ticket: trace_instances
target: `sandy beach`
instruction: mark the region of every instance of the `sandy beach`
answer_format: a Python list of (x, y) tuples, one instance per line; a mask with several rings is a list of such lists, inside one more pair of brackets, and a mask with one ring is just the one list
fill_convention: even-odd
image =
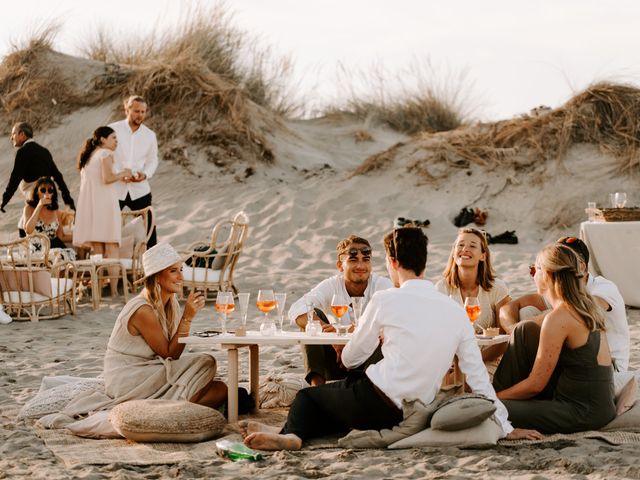
[[(374, 247), (374, 272), (385, 274), (381, 239), (399, 216), (432, 222), (425, 231), (430, 239), (426, 278), (438, 280), (457, 230), (451, 221), (463, 206), (481, 207), (490, 213), (485, 228), (491, 235), (514, 229), (520, 241), (517, 245), (493, 245), (491, 250), (495, 272), (509, 285), (513, 297), (532, 291), (534, 286), (527, 269), (539, 248), (563, 235), (577, 235), (587, 201), (604, 202), (610, 191), (637, 192), (637, 180), (633, 175), (612, 173), (614, 161), (590, 144), (572, 146), (562, 161), (532, 162), (525, 151), (520, 154), (521, 162), (491, 168), (471, 163), (459, 169), (434, 164), (440, 175), (428, 182), (408, 168), (423, 152), (424, 141), (447, 141), (445, 136), (428, 139), (407, 136), (345, 116), (293, 121), (276, 120), (257, 109), (250, 114), (273, 150), (274, 163), (236, 162), (221, 166), (208, 160), (206, 152), (190, 156), (189, 168), (163, 159), (151, 183), (160, 239), (179, 247), (197, 240), (206, 241), (215, 222), (243, 210), (250, 219), (249, 235), (234, 274), (239, 291), (252, 293), (252, 306), (260, 287), (288, 293), (288, 306), (318, 282), (335, 272), (335, 244), (353, 232), (369, 239)], [(640, 478), (640, 463), (636, 445), (614, 446), (592, 439), (549, 444), (470, 450), (454, 448), (393, 451), (325, 449), (273, 453), (258, 463), (232, 463), (211, 452), (210, 460), (170, 465), (133, 466), (125, 463), (67, 466), (38, 439), (33, 421), (15, 420), (20, 408), (37, 392), (43, 376), (66, 375), (94, 377), (101, 373), (105, 347), (123, 300), (106, 298), (96, 312), (87, 305), (79, 307), (76, 315), (37, 323), (15, 322), (0, 327), (0, 478), (226, 478), (452, 478), (585, 479)], [(62, 117), (56, 126), (36, 133), (36, 140), (51, 150), (75, 198), (79, 189), (79, 176), (73, 161), (82, 142), (95, 127), (121, 117), (116, 100), (93, 108), (84, 108)], [(261, 375), (289, 372), (302, 375), (302, 356), (298, 348), (261, 348)], [(363, 175), (351, 175), (369, 156), (386, 150), (399, 142), (404, 143), (385, 167)], [(640, 367), (640, 309), (627, 310), (632, 337), (630, 370)], [(4, 238), (14, 235), (23, 204), (16, 194), (0, 221)], [(0, 178), (8, 179), (15, 151), (7, 140), (0, 144)], [(195, 320), (193, 330), (220, 326), (210, 303)], [(226, 353), (220, 350), (213, 352), (218, 362), (220, 379), (226, 379)], [(250, 310), (250, 328), (259, 326), (259, 313), (254, 306)], [(248, 382), (247, 359), (243, 354), (241, 382)], [(371, 140), (358, 141), (365, 130)], [(639, 197), (630, 197), (630, 204), (638, 203)]]

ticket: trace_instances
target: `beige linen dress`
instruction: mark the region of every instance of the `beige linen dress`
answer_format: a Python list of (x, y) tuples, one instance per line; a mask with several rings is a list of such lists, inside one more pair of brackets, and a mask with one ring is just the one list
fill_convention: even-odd
[[(216, 371), (216, 360), (208, 354), (184, 355), (178, 359), (162, 358), (155, 353), (141, 336), (130, 335), (127, 327), (129, 319), (139, 308), (148, 303), (145, 297), (141, 294), (128, 301), (116, 321), (108, 343), (104, 361), (105, 394), (114, 399), (113, 405), (132, 399), (155, 399), (188, 400), (214, 378)], [(178, 321), (171, 332), (166, 332), (170, 339), (177, 329)], [(175, 307), (179, 313), (178, 301), (174, 299)]]

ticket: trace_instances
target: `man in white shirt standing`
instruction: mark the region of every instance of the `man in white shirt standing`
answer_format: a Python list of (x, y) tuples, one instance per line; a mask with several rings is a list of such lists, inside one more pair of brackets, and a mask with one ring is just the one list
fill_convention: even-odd
[(439, 390), (443, 377), (450, 367), (455, 355), (471, 389), (494, 400), (497, 408), (495, 415), (507, 438), (542, 438), (538, 431), (514, 429), (508, 421), (506, 408), (497, 398), (482, 360), (473, 329), (463, 308), (448, 297), (436, 291), (432, 283), (424, 279), (427, 254), (427, 239), (420, 228), (405, 227), (394, 230), (384, 238), (387, 270), (396, 288), (380, 291), (372, 297), (353, 336), (342, 352), (341, 358), (345, 366), (352, 368), (358, 365), (371, 354), (380, 342), (379, 335), (381, 329), (385, 335), (382, 350), (384, 358), (362, 372), (355, 372), (343, 380), (320, 386), (300, 390), (291, 406), (285, 426), (281, 429), (250, 421), (242, 425), (246, 445), (263, 450), (300, 449), (306, 440), (355, 428), (363, 430), (391, 428), (402, 420), (402, 402), (419, 399), (425, 404), (431, 403)]
[[(336, 294), (350, 302), (350, 297), (363, 297), (363, 301), (366, 305), (375, 292), (384, 289), (392, 288), (392, 283), (386, 278), (373, 273), (371, 264), (372, 250), (369, 241), (356, 235), (352, 235), (339, 242), (336, 248), (337, 256), (336, 266), (339, 273), (321, 282), (303, 297), (293, 303), (289, 310), (288, 315), (291, 323), (295, 323), (303, 330), (307, 325), (307, 299), (312, 299), (315, 308), (314, 319), (320, 320), (324, 331), (332, 331), (333, 327), (329, 323), (325, 314), (331, 311), (332, 297)], [(322, 385), (328, 380), (345, 379), (347, 372), (338, 361), (336, 348), (328, 345), (304, 345), (303, 350), (306, 380), (311, 386)], [(374, 363), (380, 360), (381, 354), (378, 349), (371, 357), (368, 363)], [(350, 316), (353, 312), (351, 307), (343, 318)]]
[[(108, 125), (116, 132), (118, 143), (114, 156), (114, 170), (120, 171), (126, 168), (130, 169), (133, 173), (132, 177), (124, 182), (115, 182), (121, 210), (126, 206), (135, 211), (152, 205), (152, 198), (149, 180), (156, 171), (158, 164), (158, 151), (156, 134), (143, 123), (147, 113), (147, 103), (141, 96), (132, 95), (124, 103), (126, 119)], [(147, 244), (148, 249), (157, 243), (155, 227)]]

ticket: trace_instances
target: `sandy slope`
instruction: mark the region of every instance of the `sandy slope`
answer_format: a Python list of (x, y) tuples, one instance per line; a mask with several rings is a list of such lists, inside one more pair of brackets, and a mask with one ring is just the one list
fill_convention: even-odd
[[(403, 156), (386, 171), (349, 179), (349, 172), (370, 154), (382, 150), (404, 138), (383, 129), (367, 128), (374, 141), (356, 143), (354, 133), (364, 125), (345, 119), (288, 122), (269, 136), (277, 155), (274, 167), (256, 166), (256, 173), (240, 182), (233, 180), (245, 167), (224, 173), (203, 158), (194, 158), (191, 174), (171, 163), (163, 162), (151, 182), (161, 238), (179, 246), (207, 237), (216, 220), (244, 209), (249, 214), (251, 225), (246, 251), (241, 258), (236, 273), (238, 287), (255, 295), (261, 286), (286, 291), (292, 300), (334, 271), (334, 248), (338, 240), (354, 232), (371, 239), (375, 249), (375, 271), (383, 272), (380, 240), (397, 216), (431, 220), (427, 278), (436, 279), (444, 266), (456, 229), (450, 221), (460, 208), (470, 203), (490, 210), (486, 228), (491, 234), (514, 228), (522, 241), (518, 246), (500, 245), (493, 247), (494, 267), (517, 295), (533, 289), (526, 267), (543, 244), (565, 233), (576, 233), (587, 199), (604, 200), (606, 192), (621, 188), (631, 191), (632, 179), (608, 176), (607, 160), (588, 147), (573, 148), (562, 170), (540, 168), (537, 173), (521, 177), (516, 185), (507, 180), (512, 172), (459, 171), (438, 184), (416, 187), (416, 179), (404, 170)], [(84, 466), (69, 470), (43, 446), (27, 424), (13, 420), (18, 410), (37, 390), (42, 376), (63, 374), (93, 376), (100, 372), (105, 345), (121, 303), (106, 301), (97, 312), (82, 306), (76, 316), (37, 324), (15, 323), (0, 327), (0, 477), (80, 478), (249, 477), (298, 478), (302, 477), (431, 478), (474, 476), (481, 478), (623, 478), (640, 476), (640, 464), (634, 447), (611, 447), (591, 440), (552, 448), (491, 449), (478, 452), (453, 449), (394, 452), (325, 450), (294, 453), (280, 452), (257, 464), (231, 464), (213, 455), (210, 462), (194, 465), (134, 467), (124, 465)], [(73, 160), (83, 139), (96, 126), (112, 119), (113, 105), (77, 112), (58, 127), (37, 135), (37, 139), (50, 148), (63, 172), (76, 199), (80, 181)], [(283, 349), (273, 347), (262, 350), (262, 374), (272, 371), (302, 372), (302, 358), (297, 348)], [(0, 220), (3, 234), (13, 234), (20, 210), (17, 196)], [(13, 162), (13, 150), (4, 142), (0, 149), (0, 178), (7, 178)], [(213, 325), (213, 309), (210, 305), (197, 319), (195, 328)], [(638, 338), (640, 316), (637, 309), (629, 313), (634, 340)], [(640, 342), (633, 340), (632, 367), (640, 366)], [(226, 375), (226, 357), (221, 352), (217, 355), (221, 377)]]

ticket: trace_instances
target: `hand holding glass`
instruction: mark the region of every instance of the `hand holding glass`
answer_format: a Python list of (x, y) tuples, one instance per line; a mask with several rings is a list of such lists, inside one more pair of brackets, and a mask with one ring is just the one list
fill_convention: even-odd
[(218, 292), (216, 299), (216, 311), (221, 314), (222, 322), (222, 333), (225, 334), (227, 333), (226, 324), (227, 326), (227, 315), (235, 310), (235, 305), (233, 295), (231, 292)]
[(467, 297), (465, 299), (464, 306), (471, 323), (473, 324), (478, 318), (481, 312), (481, 309), (479, 301), (477, 297)]

